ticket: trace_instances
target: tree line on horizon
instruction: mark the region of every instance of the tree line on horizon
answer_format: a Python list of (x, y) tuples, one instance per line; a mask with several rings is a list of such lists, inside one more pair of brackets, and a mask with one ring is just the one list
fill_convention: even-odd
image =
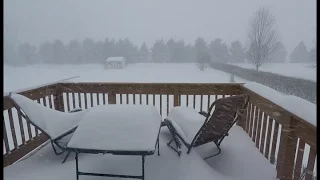
[[(203, 37), (198, 37), (193, 44), (188, 44), (182, 40), (176, 40), (172, 38), (166, 41), (162, 39), (158, 40), (149, 48), (144, 42), (140, 47), (136, 45), (127, 38), (116, 40), (107, 38), (103, 41), (95, 41), (89, 38), (84, 39), (83, 41), (73, 40), (66, 44), (60, 40), (56, 40), (52, 42), (47, 41), (41, 44), (37, 47), (26, 42), (18, 45), (16, 48), (4, 41), (4, 63), (10, 65), (16, 66), (38, 64), (42, 63), (47, 64), (75, 64), (98, 63), (103, 63), (108, 57), (121, 56), (125, 57), (128, 63), (142, 63), (146, 62), (155, 63), (190, 63), (197, 62), (199, 55), (208, 57), (212, 61), (224, 63), (239, 63), (246, 62), (247, 56), (247, 50), (239, 40), (234, 41), (228, 46), (222, 39), (218, 38), (209, 42), (205, 41)], [(299, 63), (316, 61), (316, 49), (314, 46), (309, 52), (302, 40), (288, 57), (290, 62), (295, 63)], [(288, 54), (283, 42), (277, 43), (277, 51), (269, 62), (276, 63), (282, 63), (286, 61)]]

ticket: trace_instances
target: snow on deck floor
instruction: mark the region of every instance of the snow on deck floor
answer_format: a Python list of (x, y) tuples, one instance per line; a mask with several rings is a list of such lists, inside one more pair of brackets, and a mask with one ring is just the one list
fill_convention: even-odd
[[(146, 157), (145, 170), (145, 180), (202, 180), (227, 180), (231, 179), (248, 180), (270, 180), (275, 179), (276, 171), (274, 166), (270, 164), (258, 150), (247, 134), (239, 126), (234, 126), (230, 131), (230, 135), (223, 141), (221, 146), (222, 150), (221, 154), (205, 161), (200, 156), (206, 156), (216, 150), (213, 143), (198, 147), (188, 155), (183, 153), (179, 159), (177, 154), (166, 145), (170, 138), (170, 134), (166, 128), (162, 128), (160, 138), (160, 156), (155, 155)], [(4, 179), (9, 180), (25, 180), (44, 179), (48, 180), (65, 179), (76, 179), (74, 154), (71, 154), (66, 163), (62, 164), (61, 163), (65, 155), (55, 157), (52, 148), (49, 144), (32, 156), (25, 160), (4, 168)], [(129, 174), (140, 175), (141, 171), (141, 157), (134, 156), (97, 155), (79, 154), (79, 170), (88, 172)], [(86, 176), (80, 176), (80, 180), (89, 180), (112, 179), (116, 180), (122, 178), (113, 178)], [(182, 152), (186, 152), (184, 148)]]

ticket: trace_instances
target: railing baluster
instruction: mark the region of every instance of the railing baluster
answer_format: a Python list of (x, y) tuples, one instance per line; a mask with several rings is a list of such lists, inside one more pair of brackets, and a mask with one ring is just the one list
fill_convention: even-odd
[(302, 164), (305, 146), (305, 142), (300, 138), (299, 140), (299, 144), (298, 146), (296, 160), (294, 170), (294, 180), (298, 180), (302, 179), (300, 177), (302, 169)]
[[(274, 123), (275, 124), (274, 127), (272, 142), (271, 150), (270, 159), (271, 164), (275, 164), (275, 159), (276, 161), (275, 156), (276, 156), (275, 154), (277, 142), (278, 132), (279, 126), (279, 122), (278, 124), (275, 120)], [(268, 119), (273, 121), (273, 119), (270, 118)]]
[(46, 101), (46, 97), (44, 97), (43, 100), (43, 105), (46, 106), (47, 106), (46, 103), (47, 105)]
[(73, 109), (76, 107), (75, 102), (75, 93), (72, 93), (72, 101)]
[(90, 97), (91, 107), (95, 106), (93, 104), (93, 93), (90, 93)]
[(186, 105), (188, 108), (189, 104), (189, 95), (186, 95)]
[(87, 99), (87, 93), (84, 93), (84, 99), (85, 109), (89, 108), (88, 107), (87, 102), (88, 104)]
[(252, 133), (252, 141), (255, 142), (256, 136), (257, 127), (257, 123), (258, 119), (257, 118), (258, 113), (258, 109), (255, 105), (254, 110), (253, 121), (252, 128), (253, 126)]
[(52, 103), (52, 99), (51, 95), (49, 96), (48, 97), (49, 103), (49, 107), (52, 108), (53, 108)]
[[(37, 127), (34, 126), (35, 134), (36, 137), (37, 135), (38, 137), (39, 133), (38, 131), (39, 131)], [(40, 99), (38, 99), (37, 102), (38, 103), (40, 104)]]
[(166, 100), (167, 108), (166, 106), (167, 109), (167, 117), (169, 113), (169, 95), (167, 93), (166, 98), (167, 102)]
[(257, 125), (258, 119), (257, 120), (258, 116), (258, 109), (255, 105), (254, 109), (254, 113), (253, 117), (252, 126), (253, 127), (252, 130), (252, 141), (255, 143), (257, 129)]
[(196, 105), (195, 107), (196, 99), (196, 95), (193, 95), (193, 107), (195, 110)]
[[(99, 98), (100, 94), (101, 93), (97, 93), (97, 105), (100, 105), (100, 96)], [(121, 97), (121, 94), (120, 95)]]
[(70, 111), (70, 103), (69, 100), (70, 102), (69, 97), (69, 93), (66, 93), (67, 107), (67, 111)]
[(79, 107), (82, 108), (81, 103), (81, 95), (82, 94), (78, 93), (78, 97), (79, 101), (78, 99), (79, 105)]
[(129, 104), (129, 94), (126, 94), (126, 104)]
[(249, 124), (250, 122), (249, 127), (249, 133), (248, 133), (251, 138), (252, 136), (253, 129), (254, 117), (254, 113), (255, 107), (252, 103), (251, 105), (250, 118)]
[(266, 141), (265, 156), (268, 160), (269, 158), (269, 153), (271, 144), (271, 140), (272, 128), (273, 121), (268, 115), (268, 120), (267, 135)]
[(22, 144), (22, 146), (25, 142), (25, 135), (23, 125), (22, 118), (21, 114), (17, 112), (18, 118), (20, 129)]
[(4, 140), (5, 150), (6, 150), (6, 154), (10, 153), (10, 151), (8, 139), (6, 127), (5, 120), (3, 116), (3, 133), (4, 137), (3, 135)]
[(160, 93), (160, 113), (162, 117), (162, 95)]
[(146, 94), (146, 104), (149, 105), (149, 94)]
[(123, 100), (122, 95), (124, 94), (119, 94), (120, 96), (120, 104), (123, 104)]
[(204, 110), (203, 109), (203, 95), (200, 95), (200, 111)]
[(256, 142), (256, 146), (259, 150), (260, 140), (261, 127), (262, 123), (262, 115), (260, 109), (258, 109), (257, 119), (256, 124), (257, 122), (257, 126), (256, 135), (257, 133), (256, 137), (256, 141), (254, 142)]
[(261, 129), (262, 128), (261, 138), (260, 151), (262, 154), (264, 154), (265, 140), (267, 131), (266, 130), (267, 120), (267, 116), (264, 112), (263, 115), (263, 121)]
[(207, 103), (207, 111), (209, 111), (209, 108), (211, 104), (210, 97), (210, 95), (207, 95), (208, 100)]
[(137, 104), (135, 103), (136, 95), (137, 94), (133, 94), (133, 104)]
[(105, 105), (106, 104), (106, 100), (105, 93), (101, 94), (103, 95), (103, 104)]
[(11, 108), (9, 109), (8, 110), (9, 124), (10, 126), (12, 138), (13, 140), (14, 148), (15, 150), (18, 146), (17, 139), (16, 135), (15, 128), (13, 120), (12, 112), (12, 108)]

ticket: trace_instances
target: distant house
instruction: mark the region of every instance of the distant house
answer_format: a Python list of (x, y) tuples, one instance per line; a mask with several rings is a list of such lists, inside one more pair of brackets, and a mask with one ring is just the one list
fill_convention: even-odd
[(125, 67), (126, 63), (126, 59), (123, 57), (110, 57), (106, 60), (105, 65), (105, 69), (123, 69)]

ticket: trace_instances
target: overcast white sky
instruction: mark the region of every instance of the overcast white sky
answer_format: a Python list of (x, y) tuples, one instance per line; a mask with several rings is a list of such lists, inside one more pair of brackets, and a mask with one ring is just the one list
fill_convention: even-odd
[(228, 45), (233, 41), (239, 39), (242, 43), (246, 42), (248, 22), (254, 11), (263, 6), (268, 7), (275, 14), (281, 37), (289, 52), (303, 39), (308, 49), (313, 45), (316, 38), (316, 0), (4, 0), (4, 29), (7, 37), (14, 41), (21, 42), (26, 41), (32, 44), (36, 45), (47, 40), (60, 39), (65, 42), (75, 39), (83, 40), (86, 36), (96, 40), (103, 40), (107, 37), (128, 37), (135, 43), (139, 45), (145, 40), (150, 48), (155, 39), (162, 38), (166, 40), (170, 37), (182, 38), (189, 43), (193, 43), (196, 37), (200, 36), (204, 37), (207, 41), (212, 40), (218, 37), (224, 40)]

